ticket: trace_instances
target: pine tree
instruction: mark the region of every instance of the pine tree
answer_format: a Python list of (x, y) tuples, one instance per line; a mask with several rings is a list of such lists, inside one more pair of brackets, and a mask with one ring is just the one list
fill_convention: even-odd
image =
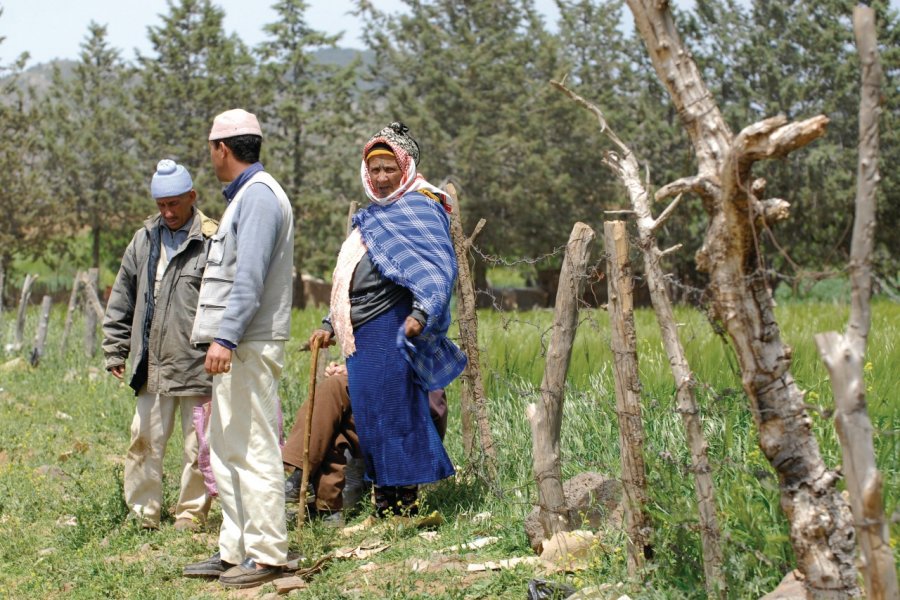
[(408, 3), (408, 14), (393, 16), (382, 14), (369, 2), (358, 3), (367, 27), (366, 41), (376, 54), (371, 105), (379, 109), (380, 125), (394, 119), (405, 121), (422, 146), (422, 173), (436, 182), (447, 175), (454, 175), (463, 186), (462, 215), (469, 229), (483, 216), (489, 222), (477, 243), (484, 251), (506, 257), (530, 257), (555, 251), (565, 244), (574, 221), (598, 214), (594, 199), (580, 196), (559, 140), (571, 135), (578, 109), (549, 86), (550, 79), (558, 77), (561, 67), (555, 42), (529, 0), (455, 2), (448, 0)]
[(278, 178), (292, 200), (298, 230), (303, 232), (295, 238), (295, 265), (297, 271), (323, 275), (330, 270), (343, 237), (349, 200), (359, 195), (358, 161), (360, 129), (356, 102), (359, 59), (344, 67), (322, 63), (316, 52), (334, 47), (341, 37), (313, 30), (305, 20), (308, 4), (302, 0), (281, 0), (274, 5), (279, 20), (263, 27), (270, 37), (255, 50), (261, 59), (259, 88), (268, 137), (265, 144), (268, 169)]
[[(193, 177), (200, 201), (211, 200), (202, 210), (216, 214), (221, 213), (220, 185), (215, 179), (209, 160), (207, 138), (214, 115), (239, 106), (253, 112), (259, 111), (258, 92), (254, 85), (255, 61), (243, 42), (236, 35), (226, 35), (223, 25), (224, 11), (207, 0), (168, 0), (169, 13), (161, 16), (163, 24), (148, 27), (148, 34), (153, 50), (152, 55), (138, 55), (139, 80), (135, 90), (136, 101), (140, 109), (141, 134), (139, 138), (143, 169), (150, 174), (159, 158), (171, 158), (185, 165)], [(267, 123), (261, 123), (265, 137)]]
[(0, 65), (0, 211), (4, 215), (0, 222), (0, 281), (5, 281), (14, 257), (24, 257), (33, 258), (39, 256), (46, 244), (46, 238), (50, 231), (55, 207), (41, 176), (41, 156), (39, 126), (41, 115), (31, 92), (20, 87), (19, 77), (29, 57), (25, 52), (10, 64)]
[(148, 182), (138, 168), (136, 153), (134, 110), (128, 90), (129, 72), (118, 51), (108, 46), (106, 26), (91, 22), (72, 77), (64, 79), (57, 67), (54, 73), (52, 86), (44, 102), (46, 117), (43, 123), (45, 147), (48, 157), (46, 169), (53, 197), (65, 216), (61, 221), (59, 241), (65, 250), (58, 255), (77, 259), (77, 246), (71, 244), (73, 233), (88, 228), (91, 240), (90, 266), (100, 267), (104, 255), (117, 262), (122, 249), (141, 218), (154, 210), (147, 192)]

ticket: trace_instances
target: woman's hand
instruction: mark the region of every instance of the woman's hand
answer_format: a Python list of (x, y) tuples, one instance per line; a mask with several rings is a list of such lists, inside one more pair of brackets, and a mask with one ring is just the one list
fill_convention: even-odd
[(309, 345), (311, 349), (317, 339), (318, 340), (320, 349), (336, 344), (331, 333), (323, 329), (318, 329), (313, 331), (309, 339)]
[(423, 325), (418, 320), (411, 316), (408, 316), (405, 321), (405, 334), (407, 338), (417, 337), (423, 330)]

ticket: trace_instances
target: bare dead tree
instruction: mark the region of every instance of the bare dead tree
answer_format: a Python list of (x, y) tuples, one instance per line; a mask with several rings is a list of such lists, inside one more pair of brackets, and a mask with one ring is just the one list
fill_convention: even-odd
[(676, 210), (682, 197), (680, 194), (655, 220), (651, 212), (648, 192), (641, 181), (638, 161), (626, 144), (609, 127), (601, 110), (559, 82), (550, 83), (597, 117), (602, 131), (618, 147), (618, 152), (606, 152), (603, 161), (623, 183), (627, 191), (637, 223), (639, 244), (644, 260), (644, 269), (652, 302), (676, 387), (677, 412), (681, 415), (691, 456), (698, 507), (706, 587), (709, 598), (727, 596), (727, 585), (721, 570), (723, 560), (720, 530), (717, 517), (712, 471), (708, 457), (708, 445), (702, 431), (702, 425), (694, 393), (694, 380), (678, 332), (661, 262), (665, 256), (680, 249), (680, 244), (661, 252), (656, 241), (656, 232)]
[(578, 303), (583, 291), (593, 241), (595, 236), (594, 232), (587, 224), (575, 223), (567, 245), (559, 280), (552, 330), (541, 388), (540, 402), (529, 404), (526, 408), (526, 415), (531, 425), (533, 444), (533, 467), (538, 486), (539, 508), (539, 517), (546, 539), (559, 532), (572, 530), (575, 516), (570, 514), (564, 495), (562, 481), (560, 438), (566, 378), (578, 321)]
[(842, 448), (843, 468), (862, 557), (861, 566), (868, 598), (879, 600), (900, 597), (893, 553), (890, 544), (889, 524), (884, 513), (882, 477), (876, 465), (872, 424), (867, 411), (864, 369), (867, 338), (871, 322), (870, 301), (873, 283), (871, 261), (876, 221), (876, 191), (878, 179), (880, 97), (882, 73), (878, 55), (874, 9), (858, 4), (853, 14), (854, 30), (862, 66), (859, 132), (857, 194), (849, 268), (851, 287), (851, 304), (849, 321), (844, 336), (834, 331), (816, 335), (815, 339), (821, 357), (829, 372), (835, 401), (835, 424)]
[(641, 386), (638, 371), (637, 345), (633, 306), (633, 278), (628, 252), (625, 221), (606, 221), (604, 225), (604, 240), (607, 257), (608, 307), (610, 322), (611, 349), (614, 357), (614, 372), (617, 420), (619, 425), (619, 445), (622, 469), (621, 479), (623, 488), (626, 531), (628, 535), (627, 564), (629, 575), (636, 576), (643, 567), (645, 558), (652, 558), (653, 553), (650, 541), (651, 521), (647, 508), (649, 499), (643, 450), (645, 440), (641, 409)]
[(772, 297), (764, 276), (756, 232), (762, 226), (787, 217), (787, 203), (778, 199), (760, 199), (765, 182), (751, 180), (752, 167), (757, 161), (782, 157), (822, 136), (829, 119), (822, 115), (791, 124), (784, 116), (773, 117), (747, 127), (737, 137), (732, 134), (690, 54), (679, 37), (667, 0), (627, 0), (658, 76), (666, 88), (691, 139), (698, 162), (698, 174), (666, 185), (656, 193), (657, 201), (689, 191), (699, 195), (710, 218), (703, 245), (697, 254), (697, 267), (709, 273), (712, 308), (733, 343), (742, 374), (742, 380), (759, 433), (760, 447), (779, 477), (781, 504), (790, 524), (790, 539), (808, 592), (820, 597), (842, 598), (860, 595), (854, 561), (855, 539), (849, 507), (837, 488), (838, 474), (825, 466), (804, 405), (804, 394), (790, 374), (791, 350), (782, 341), (774, 315)]
[(501, 494), (498, 478), (496, 449), (494, 445), (480, 365), (480, 351), (478, 343), (478, 325), (475, 298), (474, 283), (469, 263), (469, 251), (486, 222), (481, 218), (471, 234), (467, 239), (462, 228), (460, 206), (456, 185), (446, 179), (441, 185), (451, 195), (454, 204), (450, 229), (458, 264), (457, 301), (457, 313), (461, 347), (469, 360), (461, 376), (461, 413), (464, 453), (470, 463), (475, 461), (476, 443), (476, 431), (483, 457), (487, 482), (496, 494)]

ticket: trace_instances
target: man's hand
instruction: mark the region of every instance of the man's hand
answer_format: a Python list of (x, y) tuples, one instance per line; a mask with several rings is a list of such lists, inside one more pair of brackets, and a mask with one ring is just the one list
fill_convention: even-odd
[(232, 351), (215, 341), (211, 343), (207, 352), (205, 363), (205, 369), (208, 374), (215, 375), (229, 372), (231, 368), (232, 355)]
[(407, 338), (417, 337), (423, 330), (423, 326), (418, 320), (411, 316), (408, 316), (405, 321), (405, 334)]
[(108, 368), (108, 371), (115, 377), (120, 380), (122, 380), (124, 375), (125, 369), (125, 365), (117, 365)]
[(308, 342), (311, 349), (312, 348), (315, 340), (319, 340), (319, 348), (325, 348), (335, 344), (335, 342), (331, 333), (323, 329), (316, 329), (311, 335)]
[(324, 373), (326, 377), (336, 376), (341, 375), (347, 375), (347, 369), (345, 364), (339, 364), (335, 362), (330, 362), (326, 367)]

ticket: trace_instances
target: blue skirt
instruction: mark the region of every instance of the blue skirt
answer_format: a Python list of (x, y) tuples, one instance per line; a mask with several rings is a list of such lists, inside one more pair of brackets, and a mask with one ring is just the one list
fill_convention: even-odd
[(409, 302), (401, 302), (385, 313), (354, 329), (356, 352), (347, 359), (351, 405), (368, 478), (380, 486), (400, 486), (429, 483), (454, 475), (454, 470), (430, 415), (427, 391), (416, 383), (410, 364), (396, 346), (397, 332), (410, 312)]

